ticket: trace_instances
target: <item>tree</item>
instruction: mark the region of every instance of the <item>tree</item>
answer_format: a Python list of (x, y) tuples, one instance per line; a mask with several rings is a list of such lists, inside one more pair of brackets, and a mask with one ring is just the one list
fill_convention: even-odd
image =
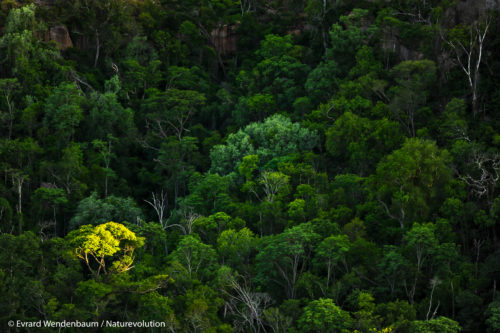
[(247, 284), (246, 281), (236, 274), (233, 274), (227, 267), (223, 266), (219, 271), (219, 283), (222, 287), (222, 291), (228, 298), (226, 305), (231, 313), (237, 318), (234, 322), (235, 326), (241, 329), (249, 329), (253, 332), (257, 332), (266, 331), (264, 325), (263, 319), (264, 315), (264, 311), (271, 301), (271, 297), (267, 294), (259, 292), (253, 292)]
[(64, 188), (68, 196), (70, 196), (77, 200), (81, 198), (84, 191), (88, 186), (82, 181), (87, 172), (87, 168), (84, 166), (83, 153), (81, 144), (74, 143), (70, 143), (67, 147), (62, 150), (62, 155), (57, 162), (43, 161), (41, 164), (42, 173), (50, 179), (51, 183), (55, 184), (59, 187)]
[(258, 164), (259, 160), (258, 155), (248, 155), (243, 157), (242, 161), (238, 167), (238, 171), (240, 175), (244, 176), (247, 182), (252, 180), (254, 171), (258, 168)]
[[(144, 258), (144, 254), (151, 254), (152, 258), (156, 262), (164, 264), (165, 260), (168, 255), (167, 238), (167, 234), (160, 224), (157, 222), (146, 222), (140, 221), (140, 223), (128, 223), (124, 224), (131, 230), (141, 237), (145, 237), (146, 241), (143, 250), (140, 254), (141, 255), (140, 259)], [(143, 265), (147, 266), (153, 264), (149, 261), (146, 261)]]
[[(215, 269), (217, 255), (214, 249), (209, 245), (203, 243), (195, 235), (187, 235), (182, 238), (177, 247), (170, 255), (169, 258), (171, 261), (179, 263), (185, 271), (185, 276), (179, 275), (179, 278), (190, 279), (198, 279), (201, 281), (207, 281)], [(173, 275), (174, 279), (177, 275)]]
[(83, 199), (79, 202), (74, 215), (69, 224), (70, 229), (75, 229), (82, 225), (89, 224), (96, 225), (101, 224), (108, 220), (135, 222), (142, 217), (142, 212), (132, 198), (123, 198), (111, 195), (101, 200), (95, 191), (88, 197)]
[(343, 310), (334, 303), (332, 299), (324, 298), (320, 298), (320, 299), (312, 301), (304, 308), (303, 313), (299, 319), (299, 328), (305, 332), (315, 332), (330, 333), (342, 332), (351, 328), (352, 323), (352, 319), (349, 314), (349, 313)]
[(381, 273), (381, 277), (385, 280), (388, 286), (390, 291), (390, 295), (394, 295), (398, 290), (400, 288), (397, 288), (399, 284), (403, 279), (405, 271), (405, 267), (410, 266), (406, 259), (401, 253), (401, 249), (393, 245), (385, 245), (383, 249), (383, 257), (377, 265)]
[(29, 317), (34, 317), (40, 315), (40, 310), (43, 310), (44, 304), (47, 300), (42, 281), (43, 277), (43, 266), (39, 264), (42, 262), (44, 255), (40, 238), (36, 236), (33, 232), (28, 231), (18, 236), (14, 236), (6, 233), (0, 235), (0, 267), (2, 267), (0, 274), (0, 316), (2, 320), (11, 320), (7, 318), (19, 318), (19, 320), (28, 320)]
[(78, 0), (68, 4), (63, 1), (58, 0), (55, 5), (62, 13), (60, 15), (82, 32), (83, 29), (85, 35), (91, 38), (89, 42), (93, 42), (94, 55), (92, 63), (95, 68), (98, 64), (104, 49), (106, 55), (111, 55), (113, 51), (117, 48), (121, 40), (120, 36), (126, 33), (130, 33), (135, 22), (131, 17), (132, 11), (131, 3), (115, 0), (106, 0), (102, 1), (94, 0)]
[(280, 172), (264, 172), (261, 176), (259, 182), (262, 186), (265, 196), (265, 200), (272, 203), (277, 195), (287, 187), (289, 181), (289, 177), (285, 175)]
[(325, 238), (317, 247), (315, 251), (316, 253), (314, 260), (315, 265), (318, 266), (322, 271), (324, 266), (326, 266), (327, 275), (326, 286), (327, 290), (330, 286), (330, 283), (336, 281), (337, 277), (336, 272), (338, 273), (340, 266), (345, 274), (349, 273), (349, 267), (347, 261), (347, 254), (353, 246), (346, 235), (336, 235)]
[(305, 212), (306, 204), (305, 200), (301, 199), (295, 199), (295, 200), (289, 203), (288, 206), (288, 214), (293, 220), (302, 222), (306, 222), (306, 216)]
[(104, 184), (104, 197), (107, 197), (108, 193), (108, 179), (115, 177), (115, 173), (110, 167), (111, 159), (116, 157), (112, 150), (112, 142), (117, 140), (113, 136), (109, 136), (107, 141), (105, 142), (101, 140), (93, 140), (92, 143), (101, 156), (103, 160), (104, 164), (105, 179)]
[(475, 142), (456, 141), (451, 151), (454, 157), (459, 178), (466, 184), (471, 194), (478, 198), (484, 198), (487, 206), (491, 206), (494, 199), (497, 183), (500, 178), (500, 154), (493, 150), (487, 151), (479, 144)]
[(195, 173), (196, 159), (198, 155), (198, 138), (190, 136), (183, 136), (180, 141), (175, 136), (171, 136), (163, 140), (158, 151), (158, 155), (154, 162), (156, 162), (156, 169), (160, 176), (166, 178), (165, 186), (174, 192), (174, 203), (180, 196), (186, 196), (189, 178)]
[[(162, 79), (162, 73), (160, 69), (162, 63), (158, 58), (158, 54), (155, 49), (148, 40), (146, 36), (139, 36), (137, 35), (128, 43), (124, 53), (124, 59), (122, 62), (124, 68), (123, 73), (123, 86), (129, 99), (132, 94), (144, 101), (146, 91), (151, 88), (158, 88), (158, 84)], [(184, 88), (188, 89), (194, 85)]]
[(330, 13), (334, 8), (335, 5), (332, 5), (332, 1), (322, 0), (308, 0), (307, 5), (304, 9), (307, 15), (309, 21), (313, 26), (315, 31), (315, 35), (319, 35), (324, 50), (328, 49), (327, 48), (328, 38), (328, 30), (331, 23), (328, 19), (330, 17)]
[(486, 322), (488, 326), (488, 332), (492, 332), (492, 333), (499, 330), (500, 328), (500, 303), (498, 300), (492, 302), (488, 305), (487, 310), (485, 314), (487, 317)]
[(177, 227), (182, 231), (184, 235), (189, 235), (192, 233), (195, 226), (197, 222), (202, 216), (194, 212), (193, 207), (183, 206), (178, 210), (174, 211), (179, 217), (178, 223), (168, 224), (165, 228)]
[(410, 137), (414, 137), (417, 132), (417, 124), (419, 112), (423, 112), (423, 107), (425, 107), (432, 88), (437, 78), (436, 73), (436, 65), (431, 60), (419, 60), (417, 61), (408, 61), (402, 62), (394, 67), (390, 73), (398, 85), (391, 88), (390, 92), (393, 96), (390, 106), (396, 120), (399, 121)]
[(56, 147), (62, 149), (68, 145), (70, 141), (74, 141), (75, 137), (76, 129), (83, 118), (83, 113), (81, 106), (83, 99), (80, 92), (74, 83), (63, 83), (55, 88), (52, 94), (47, 99), (45, 105), (45, 114), (43, 120), (43, 124), (49, 130), (53, 140)]
[(405, 289), (408, 296), (410, 304), (414, 304), (414, 298), (417, 291), (417, 282), (420, 277), (424, 263), (433, 255), (434, 255), (438, 247), (438, 241), (435, 236), (435, 226), (431, 223), (423, 224), (415, 223), (410, 230), (407, 231), (404, 237), (404, 240), (406, 244), (406, 249), (409, 253), (410, 260), (416, 264), (413, 266), (415, 270), (413, 279), (408, 286), (405, 280)]
[(207, 217), (202, 217), (198, 218), (196, 222), (193, 226), (193, 230), (197, 233), (201, 235), (204, 240), (211, 244), (216, 244), (216, 239), (220, 236), (222, 232), (228, 229), (238, 230), (244, 227), (245, 223), (242, 219), (238, 218), (233, 219), (227, 214), (223, 212), (218, 212)]
[(224, 145), (218, 145), (214, 146), (210, 153), (210, 157), (212, 164), (210, 171), (224, 175), (238, 169), (241, 162), (244, 157), (250, 155), (257, 155), (260, 165), (264, 165), (272, 159), (294, 153), (302, 152), (311, 150), (318, 145), (319, 139), (317, 133), (304, 128), (298, 123), (293, 123), (289, 118), (282, 115), (273, 115), (261, 123), (253, 123), (233, 134), (229, 135)]
[(258, 240), (252, 231), (245, 227), (240, 230), (229, 229), (222, 231), (217, 240), (217, 250), (223, 263), (227, 263), (234, 268), (247, 270), (246, 268), (250, 263), (250, 255), (255, 250), (258, 243)]
[(15, 104), (13, 101), (13, 95), (15, 91), (19, 88), (19, 84), (17, 78), (12, 78), (8, 79), (0, 79), (0, 90), (5, 100), (7, 107), (8, 114), (7, 115), (7, 122), (8, 132), (7, 139), (11, 139), (13, 127), (15, 116)]
[(266, 322), (270, 327), (274, 333), (284, 333), (288, 332), (291, 327), (293, 326), (292, 321), (293, 323), (293, 318), (282, 313), (279, 308), (274, 307), (270, 307), (264, 311), (264, 317)]
[(302, 50), (300, 46), (293, 46), (292, 35), (282, 36), (269, 34), (260, 42), (260, 47), (255, 53), (255, 57), (258, 61), (251, 70), (241, 70), (236, 78), (240, 84), (240, 88), (245, 97), (240, 97), (239, 101), (233, 114), (238, 126), (242, 126), (256, 120), (262, 121), (264, 116), (269, 116), (280, 110), (291, 109), (295, 100), (304, 95), (304, 80), (310, 68), (300, 61)]
[(198, 173), (194, 173), (191, 178), (189, 186), (190, 194), (183, 199), (179, 204), (180, 206), (191, 207), (196, 212), (205, 216), (219, 212), (226, 211), (227, 206), (230, 202), (229, 191), (229, 177), (216, 174), (210, 174), (201, 175)]
[(334, 23), (329, 31), (331, 47), (326, 49), (325, 56), (326, 59), (334, 59), (338, 62), (341, 73), (347, 73), (349, 69), (353, 66), (356, 59), (356, 53), (362, 46), (368, 44), (373, 37), (378, 33), (378, 29), (374, 24), (367, 27), (363, 26), (366, 21), (366, 17), (369, 13), (367, 9), (354, 8), (349, 15), (339, 17), (339, 23)]
[(5, 185), (9, 179), (10, 181), (17, 199), (16, 211), (18, 220), (18, 232), (21, 233), (23, 222), (23, 189), (25, 185), (29, 184), (35, 175), (34, 170), (36, 157), (43, 151), (37, 142), (30, 138), (27, 138), (22, 140), (18, 139), (12, 140), (6, 140), (0, 141), (0, 155), (2, 159), (0, 163), (4, 171), (5, 176), (4, 181)]
[(256, 257), (258, 273), (256, 279), (260, 284), (271, 286), (275, 284), (283, 288), (287, 298), (296, 298), (296, 285), (307, 266), (311, 257), (313, 248), (318, 243), (319, 235), (314, 232), (311, 223), (305, 223), (286, 230), (282, 233), (274, 236), (269, 236), (262, 239), (259, 246), (260, 250)]
[(112, 88), (108, 87), (105, 92), (101, 93), (96, 91), (92, 92), (87, 100), (88, 116), (84, 117), (81, 125), (83, 130), (85, 131), (84, 136), (88, 141), (96, 140), (109, 141), (113, 138), (117, 138), (121, 141), (115, 142), (118, 147), (123, 146), (131, 140), (137, 135), (137, 130), (134, 123), (134, 112), (132, 109), (123, 107), (119, 100), (119, 96), (122, 89), (117, 75), (105, 82), (106, 87), (114, 85)]
[[(58, 206), (68, 203), (66, 195), (63, 189), (58, 188), (46, 187), (39, 187), (33, 194), (33, 198), (39, 208), (39, 216), (40, 233), (44, 236), (44, 231), (45, 227), (50, 227), (53, 221), (54, 229), (54, 235), (57, 235), (58, 231), (57, 220), (57, 210)], [(50, 223), (47, 225), (44, 220), (46, 213), (45, 211), (50, 208), (52, 208), (52, 214)]]
[(24, 173), (23, 171), (14, 169), (9, 169), (5, 171), (9, 176), (11, 180), (12, 184), (17, 195), (17, 199), (16, 212), (18, 216), (18, 232), (20, 236), (23, 228), (23, 220), (24, 222), (23, 215), (23, 187), (24, 183), (30, 180), (29, 176)]
[(14, 224), (12, 224), (12, 209), (10, 203), (4, 198), (0, 198), (0, 225), (2, 225), (1, 233), (8, 233), (12, 234), (12, 233), (14, 229)]
[(333, 95), (339, 84), (339, 79), (340, 71), (337, 63), (334, 59), (329, 59), (322, 62), (310, 72), (305, 83), (305, 87), (307, 94), (311, 97), (311, 101), (314, 103), (322, 102), (323, 103), (327, 102)]
[(32, 176), (34, 175), (36, 163), (35, 162), (43, 151), (38, 142), (29, 137), (24, 139), (4, 140), (0, 140), (0, 154), (2, 157), (2, 164), (5, 169), (17, 169), (22, 170)]
[(189, 121), (200, 107), (204, 105), (205, 101), (205, 96), (197, 91), (191, 90), (181, 90), (172, 88), (163, 92), (155, 89), (148, 90), (148, 97), (142, 105), (143, 109), (148, 113), (148, 127), (152, 129), (153, 133), (158, 137), (164, 139), (173, 134), (181, 142), (183, 134), (186, 130)]
[(10, 10), (2, 37), (0, 39), (0, 48), (4, 57), (0, 61), (5, 65), (4, 70), (12, 76), (16, 77), (24, 91), (32, 93), (40, 92), (40, 88), (39, 84), (45, 84), (45, 81), (52, 82), (59, 82), (62, 78), (62, 73), (61, 66), (56, 62), (61, 58), (59, 51), (37, 39), (36, 35), (40, 28), (40, 26), (35, 17), (36, 6), (33, 3), (19, 8), (14, 8)]
[(175, 315), (174, 311), (171, 306), (172, 302), (170, 298), (162, 295), (156, 291), (149, 293), (139, 296), (138, 307), (137, 312), (138, 318), (144, 318), (141, 320), (149, 321), (153, 321), (160, 320), (166, 323), (166, 328), (172, 333), (176, 332), (180, 327), (179, 322)]
[(411, 322), (416, 319), (416, 311), (414, 307), (410, 305), (407, 301), (396, 300), (396, 301), (386, 303), (378, 304), (376, 308), (376, 313), (380, 314), (383, 320), (383, 326), (389, 326), (394, 327), (395, 330), (400, 330), (403, 332), (408, 332)]
[(222, 324), (217, 314), (220, 309), (224, 304), (223, 298), (218, 297), (218, 293), (207, 285), (200, 285), (186, 291), (184, 299), (184, 305), (181, 310), (184, 326), (183, 324), (184, 331), (199, 333), (213, 331), (227, 333), (232, 332), (230, 325)]
[(470, 136), (467, 122), (465, 119), (465, 115), (466, 105), (464, 99), (454, 98), (448, 102), (442, 115), (443, 122), (439, 129), (441, 133), (441, 137), (445, 140), (449, 142), (460, 140), (470, 141)]
[(355, 327), (361, 331), (384, 332), (391, 332), (393, 328), (385, 328), (379, 331), (375, 328), (380, 326), (380, 317), (374, 314), (375, 308), (376, 307), (373, 296), (369, 293), (360, 291), (357, 297), (357, 305), (358, 311), (354, 312), (354, 315), (356, 319)]
[(397, 123), (386, 119), (376, 120), (371, 120), (360, 117), (350, 112), (344, 112), (326, 132), (326, 149), (331, 155), (348, 166), (350, 171), (363, 175), (369, 172), (375, 167), (377, 162), (385, 155), (389, 153), (402, 142), (402, 136), (399, 130)]
[(413, 321), (411, 324), (411, 331), (417, 333), (436, 333), (440, 332), (447, 333), (457, 333), (461, 331), (461, 328), (458, 322), (455, 321), (446, 317), (441, 316), (437, 318), (426, 321)]
[[(133, 268), (134, 250), (144, 245), (144, 238), (138, 237), (131, 231), (121, 224), (113, 222), (108, 222), (97, 226), (87, 225), (82, 226), (78, 229), (71, 232), (66, 236), (67, 241), (73, 248), (73, 254), (84, 262), (96, 280), (99, 278), (101, 271), (107, 275), (111, 273), (122, 273)], [(111, 264), (111, 269), (107, 269), (106, 259), (116, 258)]]
[(482, 21), (477, 20), (469, 26), (458, 25), (448, 32), (449, 35), (446, 39), (441, 31), (441, 37), (452, 49), (455, 54), (458, 64), (466, 76), (471, 91), (471, 95), (473, 116), (476, 117), (479, 111), (478, 98), (479, 100), (479, 92), (478, 92), (480, 76), (480, 67), (483, 60), (483, 55), (486, 37), (491, 23), (491, 18), (489, 15)]
[(160, 194), (153, 192), (152, 193), (152, 200), (143, 200), (147, 203), (152, 207), (157, 215), (158, 219), (158, 221), (164, 230), (167, 226), (167, 221), (164, 220), (166, 215), (166, 211), (168, 207), (167, 193), (165, 193), (162, 189)]
[(376, 174), (371, 177), (371, 183), (373, 187), (375, 196), (389, 217), (398, 221), (403, 231), (406, 224), (418, 220), (425, 220), (433, 210), (438, 208), (443, 196), (444, 188), (451, 176), (451, 171), (448, 165), (450, 161), (450, 154), (445, 150), (440, 150), (434, 142), (417, 138), (407, 140), (400, 149), (396, 150), (384, 158), (377, 165)]
[(185, 136), (184, 133), (189, 131), (189, 122), (200, 110), (205, 103), (205, 95), (193, 90), (182, 90), (174, 88), (170, 88), (165, 91), (161, 91), (157, 89), (150, 89), (146, 92), (148, 97), (140, 104), (146, 115), (145, 119), (148, 132), (142, 142), (143, 146), (156, 152), (157, 156), (155, 160), (158, 173), (167, 173), (169, 186), (174, 193), (173, 199), (175, 203), (179, 196), (185, 196), (188, 179), (194, 171), (194, 162), (198, 149), (198, 138), (193, 136)]

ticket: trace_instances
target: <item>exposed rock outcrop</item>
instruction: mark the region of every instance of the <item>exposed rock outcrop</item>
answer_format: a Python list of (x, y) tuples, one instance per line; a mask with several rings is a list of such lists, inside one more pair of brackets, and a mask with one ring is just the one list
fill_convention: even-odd
[(500, 10), (500, 0), (486, 0), (485, 5), (487, 9), (494, 10)]
[(455, 5), (447, 9), (444, 14), (444, 18), (442, 24), (447, 27), (451, 27), (458, 24), (470, 24), (477, 20), (481, 17), (485, 15), (487, 11), (500, 11), (500, 0), (455, 0)]
[(423, 54), (415, 49), (411, 49), (402, 44), (397, 33), (395, 32), (387, 31), (383, 36), (381, 41), (381, 45), (382, 49), (388, 52), (396, 54), (400, 61), (413, 60), (420, 60), (423, 58)]
[(49, 30), (49, 40), (51, 41), (55, 41), (57, 45), (61, 50), (65, 50), (70, 47), (73, 47), (73, 44), (67, 28), (65, 25), (58, 25), (51, 27)]
[(39, 6), (50, 7), (54, 5), (55, 1), (56, 0), (34, 0), (33, 2), (34, 4)]
[(231, 55), (236, 53), (237, 49), (237, 36), (235, 31), (236, 29), (236, 25), (232, 25), (224, 24), (215, 29), (211, 33), (211, 37), (216, 51), (222, 56), (226, 56)]

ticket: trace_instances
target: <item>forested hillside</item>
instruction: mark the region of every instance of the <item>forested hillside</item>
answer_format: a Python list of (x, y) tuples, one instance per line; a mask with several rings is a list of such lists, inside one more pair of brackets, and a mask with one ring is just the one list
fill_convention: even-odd
[[(0, 332), (55, 331), (51, 328), (22, 328), (18, 324), (49, 320), (56, 322), (163, 322), (165, 327), (148, 328), (148, 332), (500, 332), (500, 233), (500, 111), (500, 2), (489, 0), (350, 0), (79, 0), (25, 1), (8, 0), (0, 2)], [(64, 331), (144, 331), (136, 329), (76, 327)]]

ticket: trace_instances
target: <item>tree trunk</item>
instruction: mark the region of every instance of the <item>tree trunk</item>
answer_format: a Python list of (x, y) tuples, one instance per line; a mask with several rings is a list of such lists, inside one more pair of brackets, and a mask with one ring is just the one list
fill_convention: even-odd
[(96, 28), (95, 32), (96, 36), (96, 51), (94, 63), (94, 67), (97, 67), (97, 65), (100, 53), (100, 45), (99, 32)]

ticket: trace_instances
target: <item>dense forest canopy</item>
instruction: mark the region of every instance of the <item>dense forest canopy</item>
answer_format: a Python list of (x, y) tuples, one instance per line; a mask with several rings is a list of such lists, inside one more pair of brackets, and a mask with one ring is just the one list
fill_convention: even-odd
[[(24, 331), (8, 322), (63, 321), (165, 322), (164, 332), (500, 332), (500, 245), (499, 241), (500, 203), (500, 78), (499, 1), (426, 0), (199, 0), (6, 0), (0, 6), (0, 331)], [(117, 331), (106, 327), (94, 331)]]

